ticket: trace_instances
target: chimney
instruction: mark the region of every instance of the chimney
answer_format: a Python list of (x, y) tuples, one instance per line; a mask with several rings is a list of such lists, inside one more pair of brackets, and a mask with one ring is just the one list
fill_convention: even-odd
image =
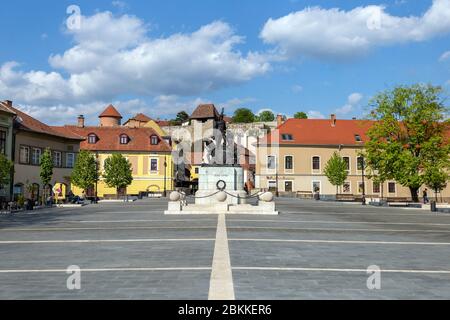
[(331, 126), (334, 127), (336, 126), (337, 119), (335, 114), (332, 114), (331, 117)]
[(84, 128), (85, 126), (85, 119), (83, 115), (80, 115), (78, 118), (78, 127), (80, 128)]
[(12, 101), (10, 100), (6, 100), (5, 99), (4, 104), (6, 104), (7, 107), (12, 107), (13, 105)]
[(281, 126), (284, 122), (284, 118), (283, 115), (279, 114), (278, 116), (277, 114), (277, 127)]

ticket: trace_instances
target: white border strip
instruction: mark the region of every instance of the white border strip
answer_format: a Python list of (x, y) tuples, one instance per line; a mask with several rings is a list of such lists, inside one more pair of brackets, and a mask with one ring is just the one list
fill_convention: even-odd
[(218, 220), (216, 240), (210, 281), (209, 300), (235, 300), (234, 286), (233, 281), (232, 273), (229, 250), (226, 226), (225, 214), (219, 214)]
[[(179, 268), (105, 268), (85, 269), (81, 269), (81, 272), (133, 272), (131, 271), (138, 272), (143, 272), (166, 271), (208, 271), (212, 269), (209, 267), (187, 267), (185, 268), (181, 267)], [(9, 274), (14, 273), (12, 274), (31, 273), (66, 273), (68, 269), (30, 269), (28, 270), (0, 270), (0, 274)]]
[[(356, 273), (367, 273), (367, 269), (351, 269), (329, 268), (294, 268), (272, 267), (234, 267), (231, 269), (238, 271), (299, 271), (310, 272), (308, 271), (317, 272), (340, 272), (351, 273), (349, 272)], [(400, 273), (423, 274), (450, 274), (450, 270), (406, 270), (398, 269), (400, 270), (390, 269), (381, 270), (382, 273)]]
[(306, 243), (329, 244), (361, 244), (384, 245), (418, 245), (441, 246), (450, 246), (450, 243), (428, 242), (406, 242), (384, 241), (373, 241), (367, 240), (369, 241), (360, 240), (362, 241), (354, 240), (301, 240), (279, 239), (255, 239), (236, 238), (232, 239), (229, 239), (229, 241), (244, 242), (274, 242), (297, 243)]

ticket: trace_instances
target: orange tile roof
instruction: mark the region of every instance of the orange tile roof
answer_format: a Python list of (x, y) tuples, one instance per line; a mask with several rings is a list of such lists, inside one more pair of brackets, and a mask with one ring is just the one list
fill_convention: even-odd
[(147, 122), (152, 121), (152, 119), (144, 114), (140, 113), (138, 114), (134, 117), (131, 119), (129, 120), (135, 120), (141, 122)]
[(84, 139), (74, 133), (56, 130), (52, 127), (45, 124), (14, 107), (7, 107), (17, 115), (14, 121), (14, 125), (16, 129), (48, 135), (66, 139), (78, 140), (82, 140)]
[[(280, 126), (278, 127), (279, 133), (280, 144), (287, 145), (338, 145), (361, 146), (368, 140), (366, 133), (369, 128), (373, 125), (373, 121), (365, 120), (337, 120), (334, 127), (331, 120), (301, 119), (289, 119)], [(274, 133), (272, 131), (259, 142), (263, 145), (270, 141)], [(293, 141), (286, 141), (282, 139), (282, 134), (287, 134), (292, 135)], [(357, 142), (354, 135), (359, 135), (363, 142)]]
[[(171, 152), (171, 148), (168, 143), (163, 140), (152, 128), (140, 128), (118, 127), (86, 127), (82, 128), (75, 126), (69, 126), (67, 125), (63, 127), (55, 127), (55, 129), (62, 132), (67, 131), (80, 136), (84, 137), (85, 141), (81, 142), (81, 149), (91, 151), (132, 152)], [(90, 134), (94, 134), (97, 136), (98, 140), (96, 144), (89, 144), (87, 138)], [(122, 134), (126, 134), (130, 140), (128, 144), (120, 144), (120, 137)], [(153, 135), (159, 136), (159, 145), (151, 145), (150, 140)]]
[(196, 109), (192, 114), (190, 118), (191, 119), (205, 119), (212, 118), (216, 119), (220, 116), (214, 104), (202, 104), (204, 105), (199, 105)]
[(113, 105), (109, 105), (102, 113), (103, 114), (100, 114), (99, 118), (105, 117), (109, 117), (118, 118), (122, 119), (122, 116)]

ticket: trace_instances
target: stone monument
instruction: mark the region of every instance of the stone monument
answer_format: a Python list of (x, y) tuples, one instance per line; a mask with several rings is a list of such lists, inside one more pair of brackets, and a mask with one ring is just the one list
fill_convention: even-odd
[(247, 204), (248, 195), (244, 188), (244, 169), (238, 164), (236, 151), (232, 137), (227, 137), (226, 123), (224, 119), (224, 110), (223, 110), (216, 124), (215, 128), (218, 135), (214, 138), (208, 139), (202, 166), (199, 171), (199, 188), (195, 195), (195, 204), (188, 205), (184, 198), (186, 196), (176, 191), (170, 195), (169, 209), (164, 214), (216, 214), (225, 213), (248, 214), (278, 214), (275, 209), (274, 197), (272, 193), (265, 193), (258, 195), (259, 201), (257, 207)]

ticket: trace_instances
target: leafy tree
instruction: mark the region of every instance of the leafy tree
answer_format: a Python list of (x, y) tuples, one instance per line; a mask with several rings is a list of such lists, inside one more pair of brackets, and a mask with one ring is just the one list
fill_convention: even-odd
[[(446, 125), (444, 121), (444, 115), (448, 109), (444, 105), (441, 96), (442, 88), (429, 85), (415, 85), (411, 86), (401, 86), (381, 93), (374, 97), (370, 103), (372, 109), (371, 118), (375, 121), (367, 133), (369, 140), (366, 144), (366, 157), (369, 168), (381, 176), (383, 180), (394, 179), (402, 185), (409, 188), (413, 201), (418, 202), (418, 189), (427, 181), (426, 176), (437, 176), (431, 172), (436, 172), (436, 166), (440, 163), (441, 170), (448, 169), (448, 145), (445, 138)], [(432, 154), (434, 159), (429, 159)]]
[(306, 113), (304, 112), (297, 112), (296, 114), (295, 112), (294, 118), (297, 119), (308, 119), (308, 117)]
[(14, 166), (13, 162), (8, 159), (7, 158), (4, 154), (0, 154), (0, 184), (2, 185), (6, 185), (10, 183), (11, 179), (11, 174), (13, 170)]
[(41, 158), (40, 163), (40, 175), (41, 181), (44, 187), (44, 194), (43, 192), (44, 201), (45, 203), (45, 198), (48, 194), (45, 194), (50, 183), (52, 179), (54, 166), (53, 163), (53, 159), (51, 151), (49, 148), (47, 148)]
[(189, 115), (184, 111), (182, 111), (178, 113), (175, 120), (181, 123), (186, 122), (188, 119), (189, 121)]
[(70, 179), (72, 184), (80, 188), (86, 192), (89, 188), (93, 187), (98, 180), (98, 166), (94, 154), (88, 151), (81, 151), (78, 156), (73, 170)]
[(119, 191), (121, 188), (125, 188), (131, 184), (133, 180), (132, 173), (132, 167), (130, 162), (121, 154), (115, 153), (110, 157), (105, 160), (103, 177), (105, 182), (108, 186), (112, 188), (116, 188), (117, 193), (117, 197), (119, 197)]
[(331, 184), (336, 187), (336, 196), (338, 193), (338, 187), (344, 184), (348, 176), (347, 167), (345, 162), (338, 152), (335, 152), (329, 160), (324, 168), (324, 172), (328, 179)]
[(263, 111), (257, 116), (258, 121), (265, 122), (271, 122), (275, 120), (275, 116), (273, 112), (269, 110), (265, 110), (267, 111)]
[(236, 123), (250, 123), (255, 122), (255, 116), (251, 110), (246, 108), (240, 108), (236, 110), (233, 117), (233, 122)]

